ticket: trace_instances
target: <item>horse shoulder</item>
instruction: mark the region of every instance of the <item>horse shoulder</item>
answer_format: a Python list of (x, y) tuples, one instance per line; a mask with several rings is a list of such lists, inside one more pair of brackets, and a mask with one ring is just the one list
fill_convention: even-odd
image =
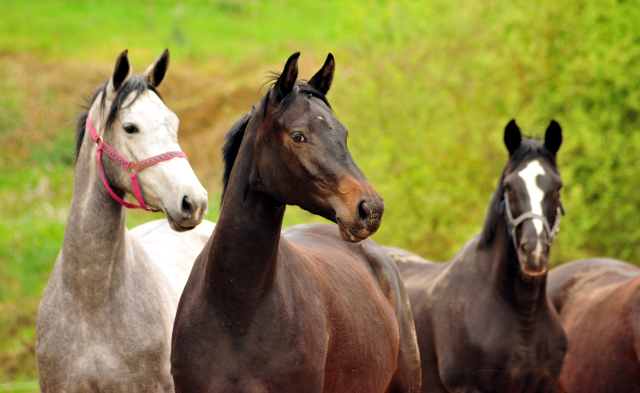
[[(314, 299), (314, 309), (308, 308), (307, 312), (322, 314), (327, 331), (327, 347), (326, 368), (340, 370), (334, 377), (345, 376), (344, 364), (338, 364), (333, 361), (336, 353), (350, 354), (345, 358), (359, 373), (380, 375), (379, 381), (383, 381), (382, 374), (390, 378), (396, 366), (382, 360), (391, 355), (395, 359), (398, 355), (400, 336), (406, 334), (399, 318), (410, 320), (404, 312), (408, 306), (399, 274), (392, 260), (377, 244), (368, 239), (355, 244), (346, 243), (341, 237), (335, 225), (325, 224), (304, 224), (284, 229), (280, 244), (280, 255), (290, 261), (280, 264), (284, 269), (288, 283), (283, 282), (281, 286), (288, 285), (295, 295)], [(373, 336), (378, 337), (374, 342), (369, 339)], [(371, 359), (379, 359), (368, 365)]]
[(478, 246), (480, 238), (478, 234), (472, 238), (447, 262), (438, 276), (434, 278), (433, 288), (430, 294), (433, 343), (434, 351), (437, 355), (437, 366), (442, 383), (451, 391), (459, 388), (473, 386), (477, 376), (471, 371), (481, 366), (494, 367), (498, 370), (504, 368), (503, 362), (512, 352), (512, 341), (504, 336), (504, 332), (511, 332), (513, 327), (517, 322), (515, 316), (509, 313), (510, 308), (501, 297), (496, 294), (495, 288), (487, 284), (489, 279), (491, 263), (487, 263), (485, 255), (486, 251)]
[[(124, 369), (128, 370), (125, 384), (130, 384), (133, 392), (137, 383), (141, 386), (164, 386), (150, 391), (170, 390), (172, 383), (168, 378), (168, 362), (158, 362), (157, 359), (169, 358), (169, 338), (177, 300), (168, 287), (168, 281), (153, 265), (149, 256), (135, 238), (126, 237), (125, 261), (117, 278), (112, 285), (105, 287), (104, 300), (88, 308), (81, 296), (65, 283), (62, 272), (64, 263), (62, 253), (55, 265), (40, 305), (37, 328), (37, 354), (41, 378), (49, 379), (49, 384), (64, 386), (63, 390), (74, 391), (83, 391), (95, 382), (96, 386), (107, 382), (109, 389), (115, 388)], [(69, 349), (70, 341), (75, 344)], [(93, 378), (84, 378), (90, 374)]]

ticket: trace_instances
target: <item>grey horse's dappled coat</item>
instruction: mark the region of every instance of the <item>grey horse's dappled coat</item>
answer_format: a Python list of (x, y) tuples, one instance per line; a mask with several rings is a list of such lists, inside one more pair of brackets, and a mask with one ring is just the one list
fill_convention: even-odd
[[(73, 194), (62, 247), (41, 300), (37, 318), (36, 351), (41, 392), (172, 392), (173, 384), (169, 371), (169, 349), (171, 329), (178, 300), (193, 261), (215, 226), (208, 222), (188, 232), (174, 232), (169, 226), (184, 230), (199, 225), (206, 210), (207, 195), (185, 159), (173, 159), (141, 171), (139, 175), (143, 195), (147, 204), (165, 212), (168, 219), (153, 221), (129, 231), (125, 225), (126, 209), (108, 194), (97, 167), (96, 145), (83, 126), (87, 116), (106, 142), (131, 159), (140, 159), (136, 154), (155, 155), (157, 149), (177, 150), (177, 118), (164, 105), (154, 89), (162, 79), (168, 63), (168, 51), (164, 52), (142, 76), (131, 75), (126, 50), (118, 59), (113, 77), (95, 93), (79, 123), (78, 148)], [(108, 182), (120, 196), (132, 192), (128, 173), (103, 156), (102, 162)]]

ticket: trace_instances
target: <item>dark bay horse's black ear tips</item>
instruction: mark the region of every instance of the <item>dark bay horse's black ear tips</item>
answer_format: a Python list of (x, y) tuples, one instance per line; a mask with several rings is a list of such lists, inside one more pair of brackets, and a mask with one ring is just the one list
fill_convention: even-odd
[(551, 121), (546, 131), (544, 144), (551, 153), (556, 154), (559, 149), (562, 142), (562, 131), (560, 126), (555, 120), (551, 120)]
[(330, 88), (332, 83), (335, 71), (335, 61), (333, 55), (329, 53), (325, 62), (322, 68), (309, 80), (309, 84), (319, 90), (322, 94), (326, 95)]
[(131, 72), (131, 67), (130, 62), (128, 58), (128, 51), (126, 48), (119, 56), (116, 61), (113, 75), (111, 80), (112, 88), (115, 92), (119, 89), (129, 76)]
[(275, 85), (275, 89), (277, 93), (277, 97), (281, 99), (288, 95), (294, 88), (298, 73), (298, 59), (300, 55), (300, 52), (296, 52), (290, 56), (285, 65), (284, 69), (282, 73), (278, 79)]
[(521, 144), (522, 138), (520, 130), (516, 124), (515, 119), (512, 119), (505, 128), (504, 142), (511, 156)]

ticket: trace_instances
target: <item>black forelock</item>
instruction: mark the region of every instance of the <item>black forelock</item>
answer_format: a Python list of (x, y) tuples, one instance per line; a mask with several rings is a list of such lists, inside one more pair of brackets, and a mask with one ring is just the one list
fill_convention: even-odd
[[(126, 81), (117, 91), (116, 95), (109, 110), (105, 126), (107, 128), (111, 127), (124, 103), (130, 93), (135, 92), (135, 96), (130, 105), (143, 93), (148, 90), (153, 91), (161, 100), (162, 98), (156, 88), (152, 85), (143, 77), (136, 75), (131, 75)], [(104, 106), (105, 95), (103, 95), (102, 103)]]
[[(327, 105), (332, 110), (331, 106), (323, 93), (313, 86), (309, 84), (307, 80), (298, 80), (289, 94), (281, 99), (278, 109), (279, 113), (283, 113), (291, 102), (300, 94), (308, 95), (308, 98), (315, 97), (319, 99)], [(270, 72), (267, 77), (267, 82), (262, 86), (268, 86), (269, 88), (263, 100), (267, 104), (273, 89), (280, 75), (278, 72)], [(266, 116), (267, 110), (267, 105), (264, 105), (263, 117)]]
[(505, 169), (509, 173), (519, 166), (521, 163), (526, 162), (538, 157), (542, 157), (548, 160), (553, 166), (555, 170), (556, 166), (556, 156), (548, 150), (544, 144), (540, 140), (533, 138), (529, 138), (522, 141), (521, 144), (513, 153), (509, 158), (509, 161)]
[(506, 176), (520, 166), (521, 163), (529, 161), (539, 157), (547, 159), (552, 165), (553, 169), (557, 171), (556, 160), (556, 156), (548, 150), (540, 140), (533, 138), (529, 138), (522, 141), (520, 145), (509, 158), (507, 163), (504, 168), (495, 190), (492, 196), (483, 227), (482, 235), (480, 242), (480, 246), (486, 246), (493, 242), (497, 229), (498, 220), (504, 220), (504, 215), (501, 207), (504, 197), (504, 180)]
[[(145, 78), (137, 75), (132, 75), (127, 80), (118, 90), (110, 108), (105, 126), (107, 128), (111, 127), (118, 115), (119, 111), (123, 106), (125, 100), (131, 92), (135, 92), (136, 95), (130, 105), (143, 93), (148, 90), (152, 91), (162, 100), (161, 96), (154, 86), (149, 83)], [(87, 104), (82, 106), (84, 110), (77, 118), (76, 129), (76, 161), (79, 154), (85, 132), (86, 120), (88, 116), (89, 110), (99, 95), (103, 92), (100, 104), (100, 110), (103, 114), (106, 104), (106, 93), (107, 82), (97, 88), (89, 100), (87, 100)]]

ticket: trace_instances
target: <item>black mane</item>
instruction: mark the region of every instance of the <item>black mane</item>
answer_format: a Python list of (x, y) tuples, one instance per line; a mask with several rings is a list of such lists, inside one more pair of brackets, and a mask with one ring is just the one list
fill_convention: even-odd
[[(252, 106), (251, 112), (242, 116), (231, 128), (224, 137), (224, 144), (222, 150), (224, 170), (223, 179), (223, 189), (221, 197), (221, 205), (224, 198), (230, 175), (244, 135), (247, 126), (255, 111), (256, 107)], [(291, 92), (287, 96), (283, 97), (278, 108), (278, 113), (282, 114), (293, 100), (300, 94), (306, 95), (310, 98), (315, 97), (319, 99), (332, 109), (324, 94), (314, 87), (303, 81), (299, 81)], [(262, 105), (262, 115), (264, 120), (267, 114), (268, 103), (273, 90), (273, 86), (279, 77), (279, 74), (273, 73), (266, 85), (269, 85), (269, 89), (258, 105)]]
[(554, 169), (557, 168), (556, 160), (556, 156), (548, 150), (540, 140), (533, 138), (523, 140), (520, 146), (510, 157), (498, 182), (497, 187), (491, 199), (483, 227), (482, 236), (479, 243), (481, 247), (489, 246), (493, 241), (496, 234), (498, 222), (505, 219), (501, 206), (504, 198), (504, 187), (503, 185), (505, 177), (519, 166), (522, 162), (531, 160), (535, 158), (540, 157), (547, 159), (552, 164)]
[[(109, 110), (105, 127), (108, 128), (112, 126), (125, 100), (131, 92), (135, 92), (136, 94), (131, 104), (143, 93), (148, 90), (153, 91), (161, 100), (162, 98), (156, 88), (149, 83), (145, 78), (137, 75), (132, 75), (120, 88), (117, 92), (116, 96)], [(105, 109), (106, 89), (108, 81), (97, 88), (91, 97), (87, 102), (87, 104), (82, 106), (85, 110), (77, 117), (77, 121), (75, 129), (76, 133), (76, 160), (77, 160), (85, 133), (86, 120), (88, 116), (89, 110), (99, 95), (103, 93), (101, 97), (100, 110), (102, 114)]]
[(240, 147), (247, 125), (251, 119), (256, 107), (252, 106), (251, 112), (242, 116), (231, 128), (224, 137), (224, 143), (222, 151), (224, 169), (223, 180), (223, 189), (221, 197), (221, 204), (223, 200), (226, 190), (233, 165), (240, 148)]

